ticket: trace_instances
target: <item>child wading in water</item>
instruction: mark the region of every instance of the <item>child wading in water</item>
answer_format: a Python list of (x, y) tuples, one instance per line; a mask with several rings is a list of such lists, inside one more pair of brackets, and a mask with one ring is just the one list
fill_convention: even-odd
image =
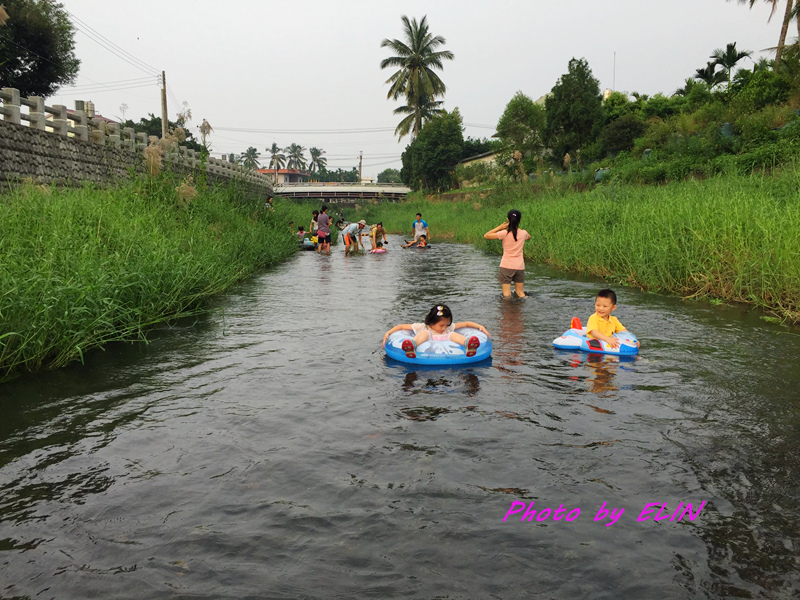
[(445, 305), (438, 305), (433, 307), (425, 317), (424, 323), (404, 324), (397, 325), (388, 331), (383, 338), (383, 346), (385, 347), (387, 338), (393, 333), (403, 330), (410, 330), (414, 332), (414, 337), (403, 341), (401, 347), (408, 358), (416, 358), (416, 347), (429, 339), (433, 341), (445, 341), (449, 340), (466, 347), (466, 357), (473, 357), (480, 346), (480, 339), (476, 336), (472, 336), (468, 339), (453, 330), (459, 328), (468, 327), (477, 329), (489, 336), (489, 332), (482, 325), (469, 321), (453, 323), (451, 310)]
[(498, 278), (504, 298), (511, 298), (511, 284), (514, 283), (515, 292), (519, 298), (527, 297), (524, 291), (525, 268), (523, 252), (524, 242), (532, 238), (530, 234), (519, 227), (522, 216), (520, 210), (512, 209), (507, 214), (507, 222), (483, 234), (485, 239), (497, 239), (501, 240), (503, 251)]

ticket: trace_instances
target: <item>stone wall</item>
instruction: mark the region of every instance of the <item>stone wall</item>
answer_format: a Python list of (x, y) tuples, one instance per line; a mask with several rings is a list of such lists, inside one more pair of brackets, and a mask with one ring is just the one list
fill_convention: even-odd
[(140, 152), (122, 148), (115, 148), (34, 129), (0, 120), (0, 193), (16, 183), (28, 180), (49, 185), (69, 186), (87, 182), (103, 185), (112, 185), (120, 181), (128, 179), (131, 171), (144, 173), (144, 161)]
[[(47, 106), (41, 97), (22, 98), (16, 89), (0, 88), (0, 193), (14, 186), (27, 181), (48, 185), (67, 186), (80, 185), (87, 182), (104, 186), (112, 186), (130, 178), (131, 174), (144, 174), (146, 170), (145, 161), (146, 135), (129, 128), (121, 128), (119, 124), (88, 116), (92, 111), (85, 110), (87, 103), (76, 101), (76, 110), (70, 111), (63, 105)], [(203, 161), (195, 151), (173, 144), (163, 162), (163, 168), (171, 170), (182, 177), (192, 174), (197, 182), (202, 176), (209, 184), (222, 184), (234, 181), (251, 195), (266, 199), (273, 195), (272, 180), (267, 176), (225, 161), (208, 157)]]

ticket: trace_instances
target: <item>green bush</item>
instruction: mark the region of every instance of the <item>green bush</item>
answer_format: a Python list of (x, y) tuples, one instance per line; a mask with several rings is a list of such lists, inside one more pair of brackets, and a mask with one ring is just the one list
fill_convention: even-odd
[(684, 100), (680, 97), (669, 98), (659, 93), (650, 98), (645, 105), (643, 111), (643, 118), (648, 119), (655, 117), (662, 119), (662, 120), (679, 113)]
[(645, 149), (665, 148), (669, 142), (673, 140), (675, 134), (670, 124), (657, 117), (649, 119), (646, 123), (646, 129), (643, 136), (637, 139), (634, 144), (633, 152), (639, 156)]
[(741, 116), (735, 123), (737, 133), (742, 137), (743, 147), (753, 147), (760, 144), (773, 142), (779, 138), (778, 128), (787, 124), (793, 117), (792, 111), (789, 107), (773, 106), (768, 106), (754, 113)]
[(769, 105), (778, 105), (787, 101), (791, 92), (791, 83), (783, 74), (777, 74), (771, 70), (760, 70), (752, 75), (746, 85), (735, 94), (731, 101), (731, 106), (737, 113), (742, 114), (758, 111)]
[(646, 127), (639, 117), (633, 114), (627, 114), (610, 123), (601, 130), (598, 140), (602, 153), (606, 155), (617, 153), (624, 150), (630, 150), (634, 145), (635, 140), (643, 134)]
[(459, 184), (464, 181), (468, 181), (472, 184), (482, 185), (495, 181), (501, 175), (499, 167), (493, 162), (475, 162), (467, 165), (457, 165), (455, 172), (456, 179)]

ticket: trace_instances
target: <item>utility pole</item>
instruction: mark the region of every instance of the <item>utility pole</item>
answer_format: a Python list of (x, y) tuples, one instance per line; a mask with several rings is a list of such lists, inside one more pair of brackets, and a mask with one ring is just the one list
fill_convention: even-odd
[(616, 91), (615, 85), (616, 69), (616, 52), (614, 52), (613, 69), (612, 90)]
[(359, 163), (358, 176), (359, 180), (358, 183), (360, 184), (362, 180), (362, 163), (363, 151), (360, 151), (359, 159)]
[(168, 130), (168, 122), (167, 103), (166, 88), (165, 71), (162, 71), (162, 88), (161, 92), (162, 126), (162, 138), (166, 138)]

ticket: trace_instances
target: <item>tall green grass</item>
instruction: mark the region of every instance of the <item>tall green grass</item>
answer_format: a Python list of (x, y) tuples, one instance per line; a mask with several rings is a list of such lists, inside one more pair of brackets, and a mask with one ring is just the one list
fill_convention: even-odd
[(0, 378), (15, 373), (62, 366), (82, 356), (89, 349), (111, 341), (144, 339), (147, 327), (203, 310), (203, 299), (223, 291), (263, 266), (283, 260), (297, 249), (287, 226), (289, 214), (280, 204), (274, 213), (265, 209), (264, 202), (248, 196), (235, 187), (177, 191), (176, 181), (166, 178), (136, 181), (112, 190), (89, 188), (62, 190), (27, 185), (0, 197)]
[(526, 259), (567, 270), (600, 276), (653, 291), (749, 303), (768, 310), (796, 323), (800, 320), (800, 174), (796, 167), (771, 175), (722, 175), (701, 181), (693, 180), (656, 187), (625, 185), (603, 186), (584, 192), (538, 194), (532, 185), (508, 186), (486, 196), (456, 194), (454, 201), (447, 201), (448, 195), (433, 199), (412, 198), (404, 204), (368, 206), (360, 212), (371, 222), (382, 220), (389, 231), (410, 235), (412, 219), (418, 210), (430, 225), (432, 242), (453, 241), (470, 243), (500, 253), (499, 242), (482, 240), (483, 233), (504, 221), (508, 208), (517, 208), (523, 212), (522, 226), (533, 235), (525, 247)]

